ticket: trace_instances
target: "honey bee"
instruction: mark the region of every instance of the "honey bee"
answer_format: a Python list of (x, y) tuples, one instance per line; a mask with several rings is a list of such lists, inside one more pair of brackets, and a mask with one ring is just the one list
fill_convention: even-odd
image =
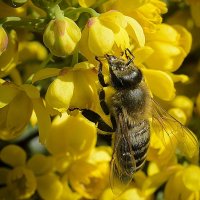
[[(139, 68), (134, 65), (134, 57), (128, 48), (124, 51), (126, 59), (107, 54), (104, 56), (107, 61), (109, 66), (110, 82), (109, 84), (105, 82), (102, 70), (103, 65), (98, 56), (95, 60), (99, 61), (99, 66), (98, 75), (99, 81), (103, 88), (108, 86), (112, 86), (115, 90), (115, 92), (110, 98), (110, 104), (108, 108), (105, 99), (105, 93), (103, 89), (102, 90), (99, 95), (100, 102), (102, 109), (107, 115), (110, 114), (113, 128), (106, 126), (99, 115), (89, 110), (83, 110), (82, 114), (90, 120), (98, 124), (98, 128), (105, 131), (113, 131), (113, 152), (111, 164), (111, 170), (110, 177), (111, 187), (114, 193), (118, 194), (126, 188), (133, 178), (133, 174), (140, 169), (141, 169), (145, 162), (150, 141), (150, 123), (151, 123), (160, 138), (164, 141), (168, 136), (169, 140), (173, 136), (177, 139), (177, 143), (181, 145), (181, 150), (185, 151), (186, 155), (190, 151), (198, 151), (198, 141), (191, 131), (170, 115), (154, 101), (145, 82), (142, 72)], [(193, 149), (188, 149), (187, 143), (184, 142), (189, 140), (192, 145)]]

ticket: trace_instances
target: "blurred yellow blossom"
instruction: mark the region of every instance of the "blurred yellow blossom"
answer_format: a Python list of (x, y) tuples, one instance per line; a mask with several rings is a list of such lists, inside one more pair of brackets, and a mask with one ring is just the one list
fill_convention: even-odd
[(6, 50), (8, 42), (8, 39), (6, 31), (3, 29), (4, 28), (0, 26), (0, 55)]
[(200, 27), (200, 15), (199, 11), (200, 7), (200, 2), (197, 0), (187, 0), (188, 4), (189, 2), (191, 14), (195, 23), (197, 27)]
[(8, 45), (6, 49), (0, 56), (0, 77), (3, 77), (9, 74), (10, 71), (15, 67), (16, 67), (17, 62), (18, 58), (18, 43), (16, 31), (13, 30), (12, 29), (8, 35)]
[(88, 199), (96, 199), (100, 196), (104, 189), (108, 186), (109, 182), (109, 172), (111, 156), (111, 152), (109, 148), (105, 147), (97, 147), (97, 148), (93, 150), (90, 157), (86, 160), (80, 160), (73, 162), (71, 166), (69, 168), (68, 174), (69, 182), (73, 189), (83, 196), (84, 197)]
[(185, 166), (180, 166), (180, 169), (170, 177), (166, 185), (164, 192), (164, 198), (167, 200), (186, 200), (184, 199), (198, 200), (200, 197), (200, 170), (198, 166), (190, 165), (190, 166), (183, 167)]
[(0, 132), (0, 138), (4, 140), (9, 140), (15, 138), (20, 135), (22, 131), (28, 123), (30, 119), (33, 109), (35, 110), (38, 120), (40, 132), (41, 141), (43, 141), (43, 137), (50, 126), (50, 119), (40, 98), (39, 92), (34, 86), (25, 84), (20, 86), (14, 84), (9, 82), (5, 82), (0, 85), (0, 122), (1, 131)]
[(41, 61), (45, 59), (47, 56), (47, 51), (45, 47), (40, 43), (36, 41), (23, 41), (19, 43), (19, 62), (25, 62), (29, 60), (37, 60)]

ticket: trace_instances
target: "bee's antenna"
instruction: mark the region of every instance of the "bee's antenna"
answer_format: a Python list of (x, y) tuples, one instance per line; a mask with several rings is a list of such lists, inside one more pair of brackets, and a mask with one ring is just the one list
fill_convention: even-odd
[[(128, 60), (128, 62), (126, 64), (127, 67), (130, 63), (132, 63), (135, 57), (134, 56), (131, 51), (127, 48), (126, 48), (124, 52), (125, 52), (126, 57)], [(129, 57), (127, 53), (127, 52), (133, 57), (131, 58)]]

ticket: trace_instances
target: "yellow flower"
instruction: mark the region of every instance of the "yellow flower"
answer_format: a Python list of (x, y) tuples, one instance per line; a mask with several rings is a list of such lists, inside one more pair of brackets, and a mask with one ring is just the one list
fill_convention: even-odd
[(155, 129), (158, 127), (152, 127), (155, 128), (151, 130), (151, 138), (149, 150), (147, 156), (147, 160), (153, 161), (153, 162), (157, 163), (157, 165), (161, 167), (165, 167), (173, 164), (177, 162), (177, 159), (175, 153), (177, 149), (179, 153), (179, 155), (185, 156), (189, 161), (195, 163), (195, 165), (198, 161), (199, 155), (199, 148), (197, 144), (197, 139), (195, 135), (191, 132), (183, 131), (181, 128), (175, 127), (172, 124), (172, 127), (169, 126), (169, 130), (165, 129), (165, 131), (170, 131), (171, 128), (173, 128), (173, 132), (169, 135), (163, 130)]
[(64, 18), (55, 19), (50, 21), (45, 30), (43, 37), (44, 44), (48, 47), (52, 54), (57, 56), (60, 57), (66, 56), (72, 54), (76, 47), (81, 37), (81, 32), (79, 28), (74, 21), (66, 17), (62, 17)]
[(126, 16), (116, 11), (111, 11), (101, 14), (97, 17), (93, 17), (89, 19), (85, 27), (82, 32), (82, 36), (79, 47), (82, 54), (89, 60), (94, 61), (94, 55), (100, 56), (104, 55), (110, 52), (114, 52), (120, 55), (121, 52), (126, 48), (130, 47), (131, 43), (134, 49), (138, 47), (144, 46), (145, 40), (144, 34), (142, 28), (136, 20), (132, 18)]
[(200, 6), (200, 2), (197, 0), (187, 0), (190, 6), (190, 9), (192, 17), (197, 27), (200, 27), (200, 16), (199, 12)]
[(181, 124), (186, 124), (191, 117), (193, 112), (193, 108), (194, 106), (192, 100), (189, 98), (188, 97), (179, 95), (180, 96), (176, 96), (170, 104), (172, 107), (169, 111), (169, 113), (181, 122), (183, 123)]
[(195, 200), (199, 200), (200, 196), (200, 169), (198, 166), (190, 165), (186, 167), (181, 166), (179, 170), (170, 177), (165, 187), (164, 194), (164, 199), (169, 200), (183, 200), (188, 199)]
[(107, 188), (102, 194), (100, 198), (100, 200), (115, 200), (116, 198), (120, 200), (153, 200), (154, 198), (153, 193), (154, 193), (151, 187), (154, 187), (155, 189), (154, 191), (159, 188), (160, 185), (156, 185), (153, 181), (148, 178), (143, 171), (139, 171), (134, 174), (133, 178), (134, 182), (133, 180), (126, 190), (124, 191), (118, 196), (115, 195), (110, 188)]
[(40, 98), (39, 92), (34, 86), (25, 84), (20, 86), (15, 85), (10, 82), (5, 82), (0, 85), (0, 138), (4, 140), (9, 140), (15, 138), (20, 135), (22, 131), (28, 123), (30, 119), (33, 108), (37, 116), (40, 134), (40, 139), (42, 143), (45, 134), (46, 134), (50, 125), (50, 118), (45, 109), (42, 101)]
[(63, 113), (61, 117), (59, 116), (58, 116), (53, 120), (51, 129), (47, 136), (45, 141), (47, 149), (53, 154), (64, 155), (69, 155), (73, 158), (75, 159), (83, 157), (89, 154), (94, 147), (95, 146), (97, 137), (95, 124), (91, 122), (85, 118), (80, 114), (78, 114), (75, 116), (71, 116), (66, 113)]
[(146, 34), (146, 44), (147, 46), (152, 48), (153, 49), (153, 53), (145, 60), (145, 65), (149, 68), (154, 69), (158, 69), (163, 71), (172, 72), (176, 71), (181, 65), (184, 59), (189, 52), (191, 47), (192, 39), (190, 33), (185, 29), (181, 26), (178, 25), (172, 26), (165, 24), (160, 24), (157, 31), (153, 33), (150, 33)]
[[(31, 197), (34, 193), (36, 189), (36, 178), (31, 170), (25, 167), (26, 159), (26, 155), (25, 151), (21, 148), (15, 145), (8, 145), (2, 149), (0, 153), (0, 157), (1, 161), (12, 167), (14, 169), (7, 169), (5, 177), (4, 183), (7, 186), (3, 188), (5, 192), (4, 197), (6, 196), (12, 199), (23, 199)], [(5, 168), (0, 168), (0, 172), (1, 170), (3, 172)]]
[(144, 30), (144, 32), (153, 32), (156, 30), (156, 26), (162, 22), (162, 19), (161, 14), (163, 14), (167, 12), (167, 8), (166, 4), (162, 1), (158, 0), (138, 0), (134, 1), (134, 3), (130, 0), (116, 0), (107, 3), (103, 6), (104, 10), (108, 10), (112, 9), (117, 10), (123, 13), (124, 14), (134, 18), (140, 23)]
[(92, 153), (88, 160), (80, 160), (73, 162), (69, 169), (68, 174), (69, 182), (73, 189), (83, 196), (84, 197), (88, 199), (97, 199), (103, 191), (108, 185), (109, 181), (109, 169), (110, 165), (109, 163), (111, 159), (110, 149), (105, 147), (97, 147)]
[(1, 182), (4, 186), (0, 192), (0, 197), (3, 199), (24, 199), (31, 198), (33, 194), (37, 191), (40, 197), (46, 200), (63, 200), (61, 197), (64, 193), (63, 189), (65, 184), (60, 181), (59, 176), (54, 173), (55, 163), (55, 159), (51, 156), (45, 156), (40, 154), (36, 154), (27, 161), (26, 160), (26, 154), (24, 150), (20, 147), (16, 145), (8, 145), (1, 150), (0, 154), (0, 158), (2, 162), (12, 167), (13, 168), (0, 168)]
[(60, 112), (64, 112), (71, 108), (81, 108), (79, 109), (86, 108), (90, 109), (95, 108), (98, 101), (97, 89), (96, 85), (97, 77), (97, 73), (93, 65), (86, 62), (82, 62), (77, 64), (72, 68), (65, 68), (61, 70), (54, 68), (47, 68), (37, 72), (33, 78), (33, 82), (54, 76), (58, 76), (49, 86), (45, 98), (48, 105), (55, 110)]
[(199, 93), (196, 99), (196, 111), (200, 117), (200, 93)]
[(18, 44), (16, 32), (13, 30), (11, 30), (8, 36), (8, 44), (6, 49), (0, 56), (0, 77), (3, 77), (9, 74), (10, 71), (16, 66), (18, 57)]
[(6, 50), (8, 42), (8, 38), (6, 33), (2, 26), (0, 26), (0, 55)]

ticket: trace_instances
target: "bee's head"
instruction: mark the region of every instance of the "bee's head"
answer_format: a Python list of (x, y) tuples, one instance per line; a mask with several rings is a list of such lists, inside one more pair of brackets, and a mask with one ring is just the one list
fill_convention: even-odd
[(124, 59), (116, 57), (117, 56), (105, 54), (105, 56), (108, 62), (109, 66), (110, 75), (111, 81), (112, 86), (117, 89), (125, 89), (131, 87), (135, 87), (142, 81), (143, 75), (142, 77), (142, 72), (136, 67), (134, 65), (132, 60), (125, 61)]

